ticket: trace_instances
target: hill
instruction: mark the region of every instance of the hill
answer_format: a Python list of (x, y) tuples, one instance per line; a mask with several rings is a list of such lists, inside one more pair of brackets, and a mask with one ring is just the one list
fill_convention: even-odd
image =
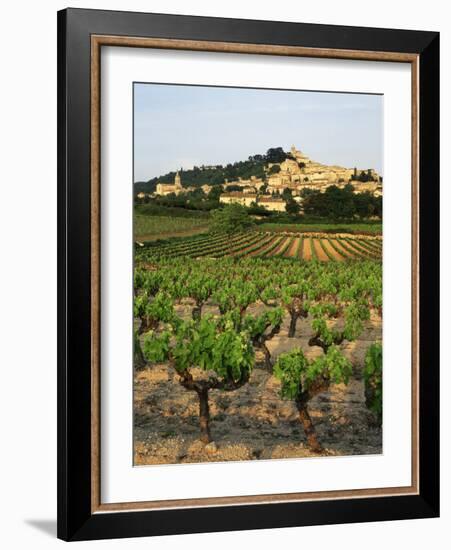
[[(265, 167), (271, 163), (279, 163), (284, 161), (289, 155), (283, 151), (283, 147), (269, 148), (266, 154), (260, 154), (249, 156), (247, 160), (221, 165), (207, 166), (203, 165), (199, 167), (195, 166), (191, 169), (185, 170), (181, 168), (179, 172), (184, 187), (199, 187), (206, 184), (214, 186), (224, 184), (226, 180), (233, 181), (239, 178), (248, 179), (252, 176), (259, 178), (264, 178), (265, 174)], [(173, 183), (176, 174), (175, 170), (160, 176), (152, 178), (147, 181), (143, 181), (135, 182), (134, 187), (135, 193), (143, 192), (152, 193), (156, 190), (157, 183)]]

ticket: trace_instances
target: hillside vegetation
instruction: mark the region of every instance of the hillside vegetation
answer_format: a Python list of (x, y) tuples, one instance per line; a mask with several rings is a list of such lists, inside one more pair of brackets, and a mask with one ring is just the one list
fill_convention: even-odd
[[(248, 179), (252, 176), (263, 178), (265, 174), (265, 166), (270, 163), (282, 162), (288, 156), (280, 146), (275, 148), (271, 148), (264, 154), (258, 154), (249, 156), (247, 160), (230, 163), (226, 165), (204, 166), (195, 166), (191, 169), (185, 170), (183, 168), (179, 171), (184, 186), (200, 186), (205, 184), (214, 185), (220, 185), (224, 183), (226, 179), (231, 181), (239, 178)], [(173, 183), (176, 174), (175, 170), (160, 176), (152, 178), (146, 182), (136, 182), (134, 187), (135, 193), (142, 192), (155, 192), (157, 183)]]

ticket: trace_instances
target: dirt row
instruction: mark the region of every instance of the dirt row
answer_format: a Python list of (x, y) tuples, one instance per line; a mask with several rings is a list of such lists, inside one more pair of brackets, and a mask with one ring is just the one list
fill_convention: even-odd
[[(315, 254), (319, 261), (330, 261), (331, 257), (335, 261), (343, 261), (347, 259), (358, 259), (364, 256), (372, 255), (376, 256), (381, 253), (381, 249), (376, 245), (371, 245), (368, 250), (358, 242), (342, 242), (338, 239), (324, 238), (311, 238), (307, 236), (276, 236), (268, 242), (266, 238), (262, 238), (260, 247), (255, 249), (256, 241), (249, 246), (249, 256), (266, 256), (268, 257), (281, 256), (289, 258), (297, 258), (307, 260), (311, 260), (314, 256), (312, 249), (312, 244), (314, 249)], [(239, 252), (240, 255), (246, 252), (246, 248)]]

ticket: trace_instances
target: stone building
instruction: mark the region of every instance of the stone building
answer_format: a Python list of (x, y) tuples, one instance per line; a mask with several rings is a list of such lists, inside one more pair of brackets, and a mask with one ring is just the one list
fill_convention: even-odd
[[(325, 165), (314, 161), (293, 145), (286, 159), (279, 163), (269, 163), (265, 169), (266, 171), (265, 177), (261, 178), (253, 175), (248, 179), (239, 178), (235, 181), (225, 180), (223, 187), (226, 192), (221, 195), (220, 202), (227, 203), (236, 202), (247, 206), (259, 196), (264, 197), (270, 196), (275, 193), (282, 194), (285, 189), (289, 189), (293, 197), (300, 196), (303, 189), (310, 189), (324, 192), (329, 186), (335, 185), (341, 188), (351, 182), (357, 193), (369, 191), (377, 196), (382, 196), (382, 179), (374, 169), (363, 170), (355, 168), (347, 168), (335, 165)], [(156, 190), (157, 195), (179, 194), (188, 192), (196, 189), (192, 187), (182, 187), (180, 173), (177, 171), (173, 184), (157, 183)], [(374, 181), (362, 182), (356, 179), (364, 173)], [(205, 184), (201, 187), (207, 195), (212, 190), (212, 185)], [(231, 187), (239, 188), (241, 191), (227, 191)], [(273, 209), (279, 209), (278, 205)]]
[(219, 200), (221, 203), (228, 204), (239, 204), (248, 207), (257, 202), (257, 195), (254, 193), (244, 193), (240, 191), (232, 191), (234, 192), (224, 193), (220, 195)]
[(249, 207), (253, 205), (261, 206), (270, 211), (277, 211), (284, 212), (286, 209), (286, 203), (282, 198), (263, 195), (259, 196), (255, 193), (246, 193), (235, 191), (221, 194), (219, 199), (222, 204), (239, 204), (243, 206)]
[(201, 186), (201, 190), (202, 189), (204, 193), (208, 195), (211, 190), (213, 187), (214, 186), (207, 184), (205, 184)]
[(164, 196), (173, 193), (177, 195), (185, 191), (181, 183), (181, 177), (178, 170), (177, 172), (173, 184), (162, 183), (158, 183), (156, 187), (156, 194)]
[(270, 211), (286, 212), (286, 202), (282, 198), (267, 196), (262, 196), (258, 198), (257, 203), (258, 206), (261, 206)]
[(261, 178), (257, 178), (256, 176), (252, 176), (248, 179), (244, 179), (240, 177), (234, 181), (229, 181), (226, 179), (223, 186), (226, 191), (230, 187), (239, 187), (243, 189), (251, 187), (258, 191), (261, 187), (265, 185), (265, 181)]
[[(326, 165), (313, 161), (293, 145), (290, 151), (290, 155), (287, 159), (280, 163), (268, 165), (268, 173), (273, 166), (278, 166), (280, 171), (267, 175), (268, 191), (270, 192), (277, 191), (281, 192), (286, 188), (292, 190), (293, 194), (297, 194), (304, 188), (309, 188), (323, 191), (331, 185), (343, 186), (350, 182), (352, 177), (358, 177), (365, 171), (354, 168), (346, 168), (335, 165)], [(374, 179), (372, 182), (367, 182), (353, 181), (356, 192), (363, 192), (363, 190), (381, 191), (381, 178), (374, 169), (367, 170)]]

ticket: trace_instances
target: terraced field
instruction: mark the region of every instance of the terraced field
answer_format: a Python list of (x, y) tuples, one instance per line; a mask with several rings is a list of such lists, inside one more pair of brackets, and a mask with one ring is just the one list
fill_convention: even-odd
[(280, 257), (304, 260), (314, 260), (322, 262), (366, 259), (381, 260), (382, 256), (382, 237), (377, 237), (339, 234), (341, 235), (290, 233), (280, 233), (249, 231), (247, 232), (238, 232), (232, 235), (222, 235), (208, 234), (151, 243), (147, 243), (140, 250), (139, 255), (141, 259), (148, 260), (170, 257), (186, 256), (193, 257), (212, 257), (217, 258), (226, 256), (237, 257)]

